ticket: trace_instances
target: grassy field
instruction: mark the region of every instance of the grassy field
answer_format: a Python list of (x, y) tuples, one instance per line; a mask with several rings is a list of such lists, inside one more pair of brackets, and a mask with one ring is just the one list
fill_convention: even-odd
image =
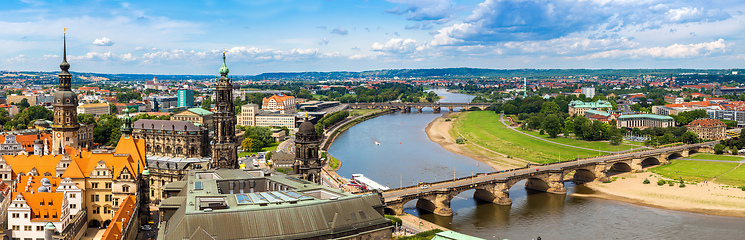
[(598, 149), (602, 151), (620, 151), (636, 148), (638, 147), (627, 145), (619, 145), (615, 146), (608, 143), (609, 142), (593, 141), (587, 141), (561, 137), (553, 138), (549, 138), (549, 134), (540, 135), (538, 132), (526, 130), (520, 130), (531, 135), (545, 139), (553, 142), (565, 144), (573, 146), (588, 148), (593, 149), (593, 150)]
[(740, 161), (744, 159), (743, 157), (728, 155), (719, 155), (704, 153), (698, 153), (700, 154), (696, 154), (689, 156), (689, 158), (696, 159), (714, 160), (735, 161)]
[(379, 109), (354, 109), (350, 114), (350, 116), (357, 116), (366, 114), (371, 113), (380, 112), (383, 110)]
[[(701, 161), (673, 160), (671, 164), (651, 168), (650, 171), (672, 179), (678, 179), (681, 177), (686, 181), (696, 182), (709, 181), (718, 176), (738, 166), (738, 163), (711, 162)], [(741, 178), (740, 182), (745, 181), (745, 178)], [(733, 176), (737, 176), (736, 172)]]
[(251, 152), (242, 152), (238, 153), (238, 157), (240, 157), (249, 156), (253, 154), (257, 154), (259, 152), (275, 151), (277, 148), (279, 144), (279, 142), (272, 142), (274, 143), (270, 143), (269, 146), (267, 146), (263, 148), (259, 151)]
[(741, 165), (740, 166), (729, 172), (724, 174), (725, 175), (719, 176), (716, 180), (716, 182), (720, 182), (720, 183), (738, 186), (745, 186), (745, 166)]
[(509, 129), (498, 121), (499, 115), (490, 111), (475, 111), (460, 114), (454, 124), (456, 130), (462, 134), (465, 139), (469, 142), (477, 144), (494, 151), (518, 158), (539, 163), (546, 163), (559, 161), (559, 157), (564, 161), (573, 159), (579, 157), (584, 158), (598, 156), (598, 152), (562, 146), (537, 140), (531, 137), (521, 134)]

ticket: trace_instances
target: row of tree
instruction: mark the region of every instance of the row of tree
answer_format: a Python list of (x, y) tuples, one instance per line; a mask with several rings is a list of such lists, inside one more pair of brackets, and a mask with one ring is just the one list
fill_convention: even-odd
[(269, 146), (275, 140), (272, 136), (272, 132), (269, 127), (251, 126), (237, 126), (235, 127), (243, 131), (244, 131), (244, 137), (241, 143), (241, 148), (245, 151), (254, 152), (258, 151), (264, 147)]
[(329, 114), (327, 114), (319, 120), (317, 122), (314, 127), (317, 134), (321, 135), (324, 133), (324, 129), (348, 117), (350, 112), (346, 111), (337, 111), (337, 112)]

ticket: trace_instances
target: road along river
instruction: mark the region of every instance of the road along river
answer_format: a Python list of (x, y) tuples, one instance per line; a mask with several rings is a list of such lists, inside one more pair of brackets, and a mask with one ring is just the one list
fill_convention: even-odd
[[(533, 239), (540, 235), (544, 239), (741, 239), (745, 233), (745, 219), (739, 218), (713, 216), (651, 208), (615, 201), (592, 198), (572, 197), (571, 193), (591, 194), (593, 190), (566, 182), (567, 196), (526, 190), (523, 183), (517, 183), (510, 191), (512, 206), (501, 206), (472, 199), (473, 191), (467, 191), (455, 197), (450, 203), (455, 215), (451, 217), (442, 217), (415, 209), (415, 201), (408, 202), (405, 211), (442, 226), (461, 232), (488, 239)], [(424, 130), (427, 125), (442, 114), (433, 114), (431, 109), (425, 109), (423, 113), (398, 113), (377, 117), (354, 126), (339, 136), (329, 148), (329, 153), (343, 162), (342, 168), (337, 172), (348, 179), (354, 173), (361, 173), (377, 182), (390, 187), (409, 186), (416, 182), (429, 182), (466, 176), (472, 173), (492, 171), (491, 167), (470, 158), (449, 152), (436, 143), (430, 141)], [(464, 102), (473, 98), (469, 95), (449, 93), (444, 90), (434, 90), (438, 95), (446, 97), (441, 102)]]

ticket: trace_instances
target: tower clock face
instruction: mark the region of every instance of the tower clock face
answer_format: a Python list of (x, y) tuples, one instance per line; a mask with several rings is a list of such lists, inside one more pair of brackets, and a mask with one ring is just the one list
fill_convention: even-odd
[(57, 138), (61, 138), (62, 134), (58, 132), (59, 133), (56, 133)]

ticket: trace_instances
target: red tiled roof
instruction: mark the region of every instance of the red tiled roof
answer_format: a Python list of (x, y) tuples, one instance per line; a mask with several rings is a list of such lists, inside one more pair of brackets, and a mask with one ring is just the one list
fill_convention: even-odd
[(727, 125), (717, 119), (696, 119), (687, 125), (687, 126), (691, 127), (695, 126), (704, 127), (710, 128), (708, 127), (720, 127), (725, 126)]

